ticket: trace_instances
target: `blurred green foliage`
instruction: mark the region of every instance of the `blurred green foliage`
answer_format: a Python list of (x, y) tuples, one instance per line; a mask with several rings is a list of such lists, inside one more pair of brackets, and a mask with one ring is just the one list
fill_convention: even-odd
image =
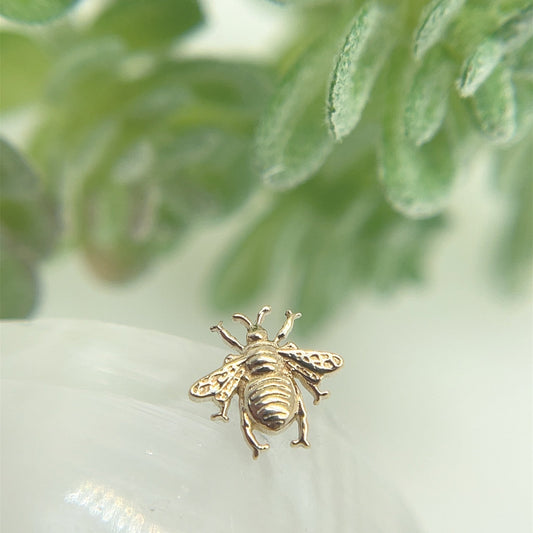
[(76, 3), (76, 0), (2, 0), (0, 8), (0, 15), (6, 18), (17, 22), (26, 23), (38, 23), (47, 22), (64, 14)]
[(233, 309), (250, 301), (288, 275), (293, 305), (309, 316), (308, 327), (325, 318), (354, 289), (391, 291), (403, 283), (421, 280), (427, 248), (445, 225), (446, 206), (464, 155), (490, 149), (499, 169), (498, 190), (507, 199), (508, 215), (496, 263), (508, 286), (517, 289), (526, 277), (532, 261), (532, 211), (531, 146), (533, 123), (533, 3), (519, 0), (375, 0), (286, 1), (299, 24), (285, 50), (272, 65), (231, 60), (187, 58), (181, 53), (183, 38), (206, 23), (196, 0), (119, 0), (104, 2), (98, 12), (80, 20), (71, 0), (5, 1), (0, 9), (2, 15), (17, 22), (1, 29), (0, 111), (11, 112), (31, 107), (38, 122), (27, 145), (21, 146), (31, 165), (9, 144), (1, 142), (1, 317), (19, 317), (29, 314), (36, 303), (38, 262), (60, 245), (80, 248), (98, 277), (117, 282), (131, 279), (179, 243), (181, 236), (197, 222), (232, 215), (259, 189), (270, 191), (265, 202), (214, 272), (211, 294), (216, 305)]
[(30, 313), (36, 302), (38, 288), (36, 278), (36, 270), (38, 262), (48, 255), (55, 246), (59, 232), (59, 225), (52, 200), (45, 192), (37, 176), (12, 146), (0, 139), (0, 314), (0, 318), (23, 318)]

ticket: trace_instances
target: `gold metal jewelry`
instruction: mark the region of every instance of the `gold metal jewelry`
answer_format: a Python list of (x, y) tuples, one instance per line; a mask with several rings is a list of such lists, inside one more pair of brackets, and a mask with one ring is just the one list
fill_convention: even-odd
[(301, 317), (301, 313), (293, 313), (289, 310), (285, 312), (286, 320), (273, 341), (269, 340), (267, 331), (262, 327), (263, 318), (272, 311), (268, 305), (259, 311), (255, 325), (243, 314), (233, 314), (233, 320), (241, 323), (247, 328), (246, 343), (245, 347), (228, 331), (224, 328), (221, 322), (209, 329), (219, 333), (225, 342), (238, 351), (238, 355), (230, 354), (225, 358), (223, 366), (194, 383), (188, 392), (193, 399), (212, 397), (221, 410), (210, 418), (228, 421), (227, 411), (233, 395), (238, 393), (243, 435), (252, 449), (254, 458), (258, 457), (259, 451), (268, 449), (269, 445), (260, 443), (254, 434), (256, 427), (263, 432), (275, 432), (283, 430), (294, 420), (298, 420), (299, 434), (298, 439), (291, 441), (291, 445), (309, 446), (307, 435), (308, 430), (307, 415), (301, 394), (295, 378), (299, 379), (314, 397), (314, 404), (329, 393), (319, 390), (318, 386), (323, 376), (343, 366), (343, 360), (338, 354), (300, 349), (293, 343), (279, 344), (290, 334), (295, 320)]

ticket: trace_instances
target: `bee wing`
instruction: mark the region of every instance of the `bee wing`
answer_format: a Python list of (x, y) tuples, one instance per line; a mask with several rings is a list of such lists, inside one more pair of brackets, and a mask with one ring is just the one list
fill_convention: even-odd
[[(297, 369), (306, 370), (310, 371), (312, 374), (316, 374), (319, 379), (324, 374), (335, 371), (343, 365), (343, 361), (342, 357), (336, 354), (327, 352), (322, 352), (311, 350), (292, 349), (284, 350), (282, 349), (277, 352), (284, 357), (287, 363), (291, 363), (295, 365)], [(306, 374), (304, 371), (300, 373)]]
[(245, 371), (245, 366), (243, 365), (245, 358), (238, 360), (232, 361), (204, 377), (195, 382), (190, 389), (189, 394), (196, 398), (202, 398), (210, 396), (214, 396), (216, 400), (225, 401), (229, 398), (236, 388)]
[(284, 358), (285, 363), (290, 370), (297, 373), (304, 378), (309, 382), (313, 384), (319, 384), (323, 376), (314, 371), (308, 369), (304, 367), (300, 364), (290, 359)]

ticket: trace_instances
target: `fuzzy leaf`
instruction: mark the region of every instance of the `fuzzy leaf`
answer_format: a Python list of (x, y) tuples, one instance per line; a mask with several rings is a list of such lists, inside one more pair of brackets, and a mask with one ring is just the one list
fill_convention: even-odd
[(78, 0), (2, 0), (0, 7), (0, 15), (15, 21), (25, 23), (43, 23), (60, 16), (66, 13)]
[(390, 63), (388, 75), (389, 83), (388, 91), (385, 95), (387, 105), (385, 109), (382, 140), (379, 152), (379, 174), (386, 198), (397, 211), (410, 218), (427, 218), (435, 215), (443, 209), (451, 192), (455, 172), (450, 136), (442, 131), (429, 142), (418, 147), (406, 136), (404, 121), (404, 112), (406, 104), (406, 89), (413, 78), (411, 62), (402, 55), (401, 49), (397, 49)]
[(314, 48), (302, 57), (282, 81), (276, 94), (264, 113), (257, 130), (255, 146), (255, 158), (260, 176), (267, 185), (277, 189), (289, 189), (309, 179), (321, 166), (333, 147), (333, 141), (328, 132), (324, 119), (324, 93), (330, 54), (328, 46), (318, 49)]
[(385, 195), (393, 207), (406, 216), (413, 218), (427, 218), (435, 215), (442, 211), (448, 200), (453, 183), (454, 173), (454, 168), (452, 163), (451, 148), (445, 137), (438, 136), (432, 141), (419, 148), (413, 147), (400, 136), (385, 137), (381, 158), (381, 181), (385, 190)]
[(320, 7), (324, 5), (335, 2), (335, 0), (271, 0), (269, 1), (277, 5), (291, 6), (304, 7), (308, 7), (312, 8), (316, 6)]
[[(501, 252), (501, 256), (505, 264), (504, 269), (509, 278), (508, 282), (513, 288), (517, 288), (531, 282), (531, 267), (533, 260), (533, 211), (531, 208), (533, 201), (533, 180), (530, 179), (525, 185), (522, 195), (518, 198), (512, 217), (506, 229), (505, 241)], [(531, 167), (528, 167), (528, 171), (531, 172)]]
[(23, 256), (29, 260), (34, 261), (47, 255), (55, 244), (58, 231), (56, 217), (51, 202), (44, 194), (39, 179), (20, 154), (8, 143), (0, 139), (0, 226), (3, 232), (9, 239), (9, 245), (23, 250)]
[(337, 141), (341, 140), (355, 128), (360, 119), (377, 76), (392, 45), (391, 32), (387, 30), (387, 13), (376, 1), (365, 4), (352, 21), (341, 48), (335, 60), (327, 97), (327, 115), (330, 131)]
[(428, 242), (443, 225), (441, 217), (434, 217), (423, 220), (411, 220), (396, 212), (384, 202), (376, 201), (371, 211), (356, 232), (353, 246), (355, 251), (354, 271), (353, 273), (356, 284), (362, 288), (374, 286), (381, 291), (389, 293), (399, 285), (406, 282), (419, 282), (423, 277), (423, 259)]
[(518, 76), (533, 80), (533, 39), (530, 39), (524, 46), (520, 51), (516, 58), (516, 62), (513, 66), (513, 70)]
[(501, 144), (509, 142), (514, 136), (517, 130), (516, 99), (515, 90), (510, 71), (500, 66), (478, 90), (474, 96), (473, 101), (475, 113), (481, 131), (494, 143)]
[(300, 326), (305, 330), (330, 317), (355, 286), (365, 290), (371, 287), (390, 291), (402, 283), (421, 279), (422, 259), (429, 238), (440, 225), (437, 218), (420, 221), (408, 220), (386, 204), (375, 175), (376, 165), (372, 150), (375, 143), (373, 129), (364, 131), (359, 128), (342, 143), (336, 144), (333, 152), (314, 178), (297, 189), (274, 196), (276, 207), (260, 219), (239, 244), (227, 254), (223, 267), (219, 270), (213, 286), (217, 304), (226, 308), (259, 300), (262, 293), (283, 287), (287, 279), (288, 299), (307, 315), (307, 323)]
[(393, 207), (406, 216), (412, 218), (428, 218), (440, 212), (445, 206), (451, 191), (455, 171), (452, 160), (451, 148), (448, 138), (444, 133), (440, 133), (430, 142), (420, 147), (416, 147), (406, 138), (402, 127), (393, 120), (386, 124), (380, 158), (380, 178), (387, 198)]
[(466, 61), (463, 66), (461, 75), (457, 82), (457, 86), (459, 93), (462, 97), (467, 97), (473, 95), (485, 80), (488, 78), (503, 56), (505, 49), (502, 42), (491, 38), (484, 41)]
[(458, 91), (462, 97), (472, 96), (487, 79), (498, 65), (504, 56), (524, 45), (533, 35), (533, 5), (520, 12), (505, 23), (489, 37), (485, 39), (465, 61), (462, 68), (462, 72), (457, 82)]
[(296, 308), (304, 312), (308, 323), (302, 325), (302, 330), (311, 329), (317, 322), (322, 321), (333, 314), (336, 308), (349, 294), (347, 290), (350, 284), (353, 267), (354, 248), (347, 248), (347, 239), (341, 237), (333, 227), (318, 222), (313, 224), (310, 219), (308, 226), (308, 233), (299, 251), (305, 259), (301, 264), (293, 289), (294, 295), (292, 299)]
[(173, 0), (116, 0), (108, 5), (107, 9), (99, 16), (90, 30), (91, 35), (100, 36), (113, 36), (121, 38), (130, 48), (149, 48), (169, 45), (174, 39), (203, 22), (203, 15), (196, 0), (181, 0), (177, 2)]
[(504, 43), (506, 53), (519, 49), (529, 40), (533, 37), (533, 4), (530, 5), (520, 10), (517, 14), (506, 21), (495, 33), (495, 37)]
[(30, 102), (41, 94), (49, 67), (50, 60), (38, 43), (26, 36), (6, 31), (0, 31), (0, 69), (1, 73), (0, 80), (0, 109), (6, 109)]
[(406, 137), (418, 147), (432, 139), (441, 126), (447, 111), (448, 94), (453, 82), (453, 64), (442, 51), (432, 52), (425, 57), (421, 66), (415, 75), (407, 97), (404, 118)]
[(349, 170), (345, 169), (338, 174), (330, 167), (318, 177), (314, 184), (322, 193), (323, 202), (315, 198), (316, 204), (307, 211), (307, 223), (302, 227), (303, 233), (299, 246), (294, 248), (292, 263), (294, 267), (291, 301), (295, 301), (295, 307), (305, 312), (308, 322), (302, 329), (310, 330), (315, 324), (332, 316), (336, 309), (350, 294), (350, 289), (354, 283), (354, 273), (359, 254), (368, 251), (362, 246), (358, 246), (365, 238), (363, 231), (364, 224), (377, 205), (385, 205), (375, 179), (375, 161), (373, 157), (362, 157)]
[(533, 212), (531, 208), (533, 201), (533, 181), (531, 177), (531, 150), (532, 136), (530, 135), (521, 145), (517, 145), (503, 152), (499, 172), (505, 192), (509, 195), (514, 209), (509, 212), (502, 237), (498, 252), (497, 265), (498, 269), (503, 276), (504, 285), (515, 290), (531, 283), (531, 268), (533, 261)]
[(39, 181), (34, 172), (20, 154), (7, 142), (0, 138), (0, 193), (3, 198), (8, 198), (12, 200), (23, 200), (34, 195), (39, 186)]
[(513, 141), (522, 141), (533, 127), (533, 78), (520, 79), (515, 76), (514, 80), (516, 103), (516, 111), (517, 129)]
[(250, 160), (252, 131), (271, 90), (270, 77), (265, 69), (244, 63), (200, 60), (177, 61), (163, 60), (138, 79), (120, 76), (125, 55), (124, 47), (113, 38), (105, 38), (73, 50), (57, 67), (48, 90), (50, 102), (48, 121), (44, 122), (34, 144), (34, 152), (46, 168), (50, 181), (61, 194), (63, 215), (70, 240), (81, 243), (94, 272), (105, 279), (119, 281), (131, 278), (146, 268), (154, 257), (177, 243), (185, 227), (200, 218), (222, 216), (238, 207), (248, 196), (255, 182)]
[(421, 59), (427, 51), (441, 39), (450, 23), (460, 10), (464, 4), (466, 0), (432, 0), (423, 11), (417, 28), (415, 33), (414, 44), (414, 54), (417, 59)]
[(34, 271), (30, 264), (21, 257), (12, 246), (10, 246), (0, 231), (0, 319), (18, 319), (27, 317), (33, 309), (36, 303), (38, 287)]
[(78, 214), (82, 219), (80, 240), (90, 265), (98, 276), (108, 281), (122, 281), (132, 278), (145, 268), (151, 256), (151, 245), (150, 238), (154, 229), (156, 208), (158, 199), (153, 187), (149, 184), (135, 183), (92, 183), (87, 185), (83, 200), (82, 211)]
[(122, 42), (114, 37), (106, 37), (102, 38), (84, 41), (66, 51), (53, 66), (46, 92), (46, 98), (53, 102), (59, 102), (63, 105), (71, 99), (86, 99), (89, 104), (96, 99), (96, 95), (91, 95), (94, 91), (97, 84), (107, 82), (111, 78), (116, 79), (119, 75), (120, 64), (125, 60), (127, 52)]
[(220, 216), (232, 211), (248, 197), (254, 183), (250, 160), (250, 143), (248, 138), (235, 134), (224, 127), (190, 127), (184, 131), (168, 132), (160, 143), (158, 138), (154, 139), (157, 144), (152, 171), (146, 174), (146, 178), (156, 173), (163, 193), (161, 200), (167, 210), (182, 219), (191, 221), (196, 219)]
[(19, 152), (0, 138), (0, 318), (23, 318), (31, 312), (36, 301), (37, 285), (35, 270), (37, 261), (49, 253), (56, 241), (58, 230), (56, 218), (51, 204), (43, 193), (39, 180)]
[(280, 245), (287, 237), (286, 229), (291, 227), (290, 221), (295, 220), (295, 210), (286, 209), (286, 206), (280, 204), (278, 208), (262, 217), (225, 257), (214, 276), (211, 293), (215, 304), (221, 308), (229, 308), (233, 306), (238, 306), (253, 299), (270, 284), (277, 263), (281, 255), (275, 251), (280, 249)]

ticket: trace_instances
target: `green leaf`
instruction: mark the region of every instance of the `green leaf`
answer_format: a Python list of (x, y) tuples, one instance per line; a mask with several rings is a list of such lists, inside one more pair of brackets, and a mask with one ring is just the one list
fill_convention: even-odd
[(415, 32), (414, 43), (414, 54), (417, 59), (422, 59), (425, 53), (442, 38), (447, 28), (460, 11), (466, 0), (432, 0), (423, 11), (417, 28)]
[(519, 54), (517, 54), (516, 61), (513, 67), (514, 72), (519, 76), (533, 81), (533, 38), (524, 45)]
[(495, 32), (494, 36), (504, 43), (506, 53), (519, 49), (528, 41), (533, 37), (533, 3), (522, 9), (514, 16), (510, 18)]
[(91, 35), (100, 36), (113, 36), (121, 38), (131, 49), (162, 47), (170, 45), (174, 39), (191, 30), (203, 22), (203, 15), (196, 0), (137, 0), (114, 0), (98, 17), (90, 30)]
[(120, 76), (120, 66), (127, 56), (127, 52), (122, 42), (115, 37), (105, 37), (88, 41), (83, 41), (67, 50), (53, 66), (46, 90), (46, 98), (52, 102), (58, 102), (63, 105), (72, 99), (80, 100), (84, 97), (89, 105), (98, 95), (93, 94), (98, 84), (109, 83)]
[(533, 6), (530, 6), (508, 20), (489, 37), (485, 39), (465, 61), (463, 65), (461, 74), (457, 82), (458, 91), (462, 97), (472, 96), (489, 77), (505, 55), (522, 47), (533, 35)]
[(28, 103), (37, 98), (42, 92), (49, 67), (50, 60), (38, 43), (26, 36), (8, 31), (0, 31), (0, 69), (1, 73), (0, 80), (0, 109), (2, 110)]
[(155, 138), (156, 147), (154, 167), (152, 173), (157, 175), (163, 194), (162, 200), (169, 211), (183, 219), (191, 221), (199, 218), (216, 217), (229, 213), (244, 201), (248, 196), (254, 183), (254, 174), (251, 167), (250, 156), (250, 143), (248, 139), (225, 129), (212, 127), (194, 127), (178, 132), (174, 135), (170, 132), (162, 142)]
[[(358, 231), (369, 212), (369, 204), (367, 194), (360, 197), (352, 197), (348, 206), (336, 213), (337, 217), (331, 217), (331, 207), (335, 210), (335, 206), (325, 206), (322, 211), (313, 210), (307, 211), (307, 221), (303, 228), (305, 232), (299, 245), (295, 250), (292, 260), (293, 269), (292, 292), (291, 300), (296, 308), (306, 315), (307, 322), (302, 328), (309, 330), (318, 323), (333, 315), (337, 306), (341, 305), (349, 297), (353, 282), (354, 261), (359, 250), (353, 244)], [(336, 194), (331, 189), (329, 195)]]
[[(533, 201), (533, 180), (530, 179), (526, 184), (519, 198), (507, 230), (506, 235), (508, 241), (505, 243), (502, 255), (507, 263), (507, 268), (511, 283), (517, 288), (531, 282), (530, 276), (533, 259), (533, 211), (531, 208)], [(527, 167), (530, 173), (531, 167)]]
[(533, 126), (533, 78), (525, 78), (521, 79), (515, 76), (514, 82), (516, 99), (516, 116), (517, 124), (516, 135), (513, 137), (513, 141), (522, 141), (531, 130)]
[(504, 45), (501, 41), (490, 38), (484, 41), (464, 63), (460, 77), (457, 81), (457, 88), (461, 97), (467, 97), (473, 95), (482, 84), (490, 75), (496, 66), (500, 63), (505, 51)]
[(507, 143), (514, 138), (517, 128), (516, 98), (515, 90), (510, 71), (500, 66), (490, 77), (476, 93), (473, 98), (474, 109), (478, 124), (481, 130), (490, 141), (499, 144)]
[(77, 0), (2, 0), (0, 7), (0, 15), (17, 22), (28, 23), (44, 23), (60, 16), (66, 13), (73, 5), (77, 3)]
[(447, 109), (449, 91), (453, 83), (453, 64), (442, 51), (438, 50), (426, 55), (422, 64), (415, 75), (407, 97), (404, 119), (406, 137), (418, 147), (432, 139), (442, 125)]
[(125, 281), (134, 277), (146, 268), (154, 250), (151, 238), (155, 227), (157, 207), (159, 199), (156, 191), (152, 184), (122, 183), (88, 183), (82, 202), (80, 232), (80, 240), (89, 264), (98, 276), (109, 281)]
[[(523, 142), (504, 152), (499, 169), (499, 173), (509, 194), (512, 207), (509, 211), (501, 240), (498, 247), (497, 264), (498, 271), (503, 277), (504, 285), (511, 289), (516, 290), (531, 284), (531, 269), (533, 262), (533, 211), (531, 207), (533, 203), (533, 181), (531, 177), (531, 151), (532, 135)], [(508, 182), (512, 176), (512, 183)]]
[(288, 298), (308, 319), (306, 327), (311, 327), (331, 316), (346, 297), (350, 295), (354, 285), (362, 289), (375, 288), (390, 290), (403, 282), (417, 280), (421, 277), (422, 259), (429, 238), (440, 225), (438, 218), (421, 221), (408, 220), (387, 205), (376, 177), (375, 146), (375, 125), (365, 127), (359, 128), (342, 143), (336, 144), (333, 152), (314, 178), (297, 189), (271, 197), (276, 206), (260, 217), (239, 243), (226, 254), (223, 265), (219, 268), (212, 288), (217, 305), (227, 308), (259, 301), (262, 295), (275, 290), (285, 289), (289, 294)]
[(19, 153), (7, 143), (0, 138), (0, 226), (4, 234), (8, 236), (11, 244), (22, 250), (25, 258), (34, 261), (47, 255), (55, 244), (58, 230), (56, 216), (52, 203), (44, 194), (39, 180), (33, 171)]
[(413, 218), (425, 218), (433, 216), (442, 211), (446, 205), (450, 195), (454, 179), (454, 168), (452, 159), (451, 148), (444, 135), (439, 135), (432, 141), (419, 148), (414, 147), (399, 135), (385, 135), (381, 157), (381, 181), (385, 190), (385, 195), (393, 207), (406, 216)]
[[(350, 275), (353, 268), (353, 257), (345, 248), (346, 242), (336, 238), (334, 231), (328, 230), (321, 226), (311, 226), (313, 233), (309, 237), (304, 246), (306, 261), (302, 264), (300, 273), (295, 282), (293, 301), (296, 308), (304, 313), (307, 321), (303, 329), (309, 330), (319, 322), (333, 315), (336, 309), (346, 298), (349, 294), (347, 284), (350, 280)], [(319, 248), (317, 242), (323, 243)]]
[(425, 220), (411, 220), (404, 218), (393, 217), (389, 215), (374, 248), (374, 266), (371, 272), (370, 280), (377, 288), (385, 293), (389, 293), (405, 282), (418, 282), (424, 278), (424, 257), (427, 253), (428, 246), (437, 231), (443, 227), (443, 218), (435, 217)]
[(34, 308), (37, 298), (37, 292), (38, 288), (35, 274), (33, 268), (29, 265), (27, 261), (23, 260), (7, 242), (0, 230), (0, 319), (18, 319), (27, 317)]
[(36, 301), (37, 285), (35, 270), (36, 262), (48, 254), (57, 240), (58, 226), (53, 206), (44, 193), (38, 178), (20, 154), (4, 140), (0, 139), (0, 318), (23, 318), (31, 312)]
[(392, 45), (391, 32), (387, 22), (387, 13), (377, 2), (368, 2), (361, 9), (351, 22), (343, 44), (335, 60), (327, 97), (327, 115), (330, 131), (336, 140), (341, 140), (353, 130), (359, 121), (364, 108), (370, 96), (371, 90)]
[(277, 5), (290, 6), (307, 7), (312, 8), (317, 6), (319, 7), (326, 6), (329, 4), (334, 4), (337, 0), (271, 0), (269, 1)]
[(287, 230), (291, 229), (295, 220), (297, 220), (296, 210), (290, 210), (284, 202), (280, 202), (276, 208), (259, 219), (257, 223), (247, 231), (245, 236), (227, 253), (214, 275), (211, 292), (214, 303), (219, 307), (224, 309), (243, 304), (253, 300), (272, 283), (272, 275), (276, 272), (281, 256), (282, 244), (287, 241)]
[(24, 200), (35, 195), (35, 191), (39, 189), (39, 181), (34, 172), (20, 154), (8, 143), (4, 140), (0, 138), (0, 193), (3, 198), (8, 198), (14, 200)]
[[(61, 194), (69, 238), (81, 243), (94, 271), (102, 278), (117, 281), (128, 279), (142, 272), (156, 255), (176, 244), (186, 226), (201, 218), (222, 216), (233, 210), (247, 198), (254, 185), (254, 173), (251, 167), (251, 135), (259, 114), (271, 91), (270, 76), (265, 69), (244, 63), (199, 60), (177, 61), (157, 60), (143, 76), (133, 79), (120, 75), (125, 51), (115, 39), (101, 39), (97, 48), (85, 47), (73, 52), (56, 71), (49, 93), (52, 107), (33, 148), (52, 175), (51, 181)], [(145, 237), (140, 238), (135, 229), (139, 220), (144, 220)], [(98, 56), (106, 50), (105, 60), (98, 61)]]
[(410, 218), (427, 218), (438, 214), (445, 206), (452, 189), (455, 173), (451, 141), (449, 135), (442, 131), (430, 141), (418, 147), (407, 137), (404, 125), (404, 112), (406, 104), (406, 89), (413, 78), (412, 65), (402, 53), (402, 49), (397, 49), (391, 61), (388, 74), (388, 91), (383, 95), (387, 104), (384, 115), (383, 135), (379, 153), (379, 174), (386, 198), (397, 211)]
[[(161, 62), (145, 80), (142, 93), (139, 97), (139, 102), (145, 109), (140, 111), (150, 118), (154, 112), (165, 114), (172, 113), (172, 107), (186, 113), (189, 121), (196, 120), (195, 126), (208, 121), (215, 123), (219, 120), (226, 125), (233, 116), (232, 127), (245, 125), (251, 121), (255, 123), (272, 93), (272, 76), (268, 70), (250, 63), (233, 61), (201, 60), (190, 60)], [(202, 111), (196, 104), (206, 104)]]
[(277, 189), (289, 189), (309, 179), (321, 166), (333, 147), (333, 141), (324, 122), (324, 100), (325, 86), (330, 57), (329, 46), (314, 48), (303, 56), (289, 72), (281, 83), (275, 96), (263, 115), (256, 134), (255, 157), (259, 174), (267, 186)]
[[(250, 160), (252, 132), (259, 114), (271, 92), (271, 77), (265, 69), (246, 63), (198, 60), (156, 62), (141, 78), (122, 78), (120, 66), (125, 56), (123, 47), (115, 39), (98, 40), (97, 46), (85, 46), (72, 51), (55, 71), (49, 91), (50, 105), (48, 115), (33, 143), (33, 154), (46, 170), (49, 182), (61, 198), (66, 234), (72, 242), (85, 241), (97, 273), (111, 279), (134, 276), (148, 265), (148, 259), (177, 243), (185, 225), (201, 218), (222, 216), (233, 210), (247, 198), (255, 183)], [(143, 209), (130, 198), (129, 186), (149, 184), (157, 198), (150, 238), (153, 246), (129, 242), (127, 223), (105, 214), (126, 209), (120, 202), (130, 205), (133, 212)], [(104, 192), (111, 186), (112, 205), (107, 205), (91, 188), (99, 188)], [(103, 239), (99, 221), (100, 216), (104, 227), (117, 227), (118, 233), (109, 239)], [(92, 205), (97, 218), (86, 216), (87, 205)], [(136, 266), (135, 249), (143, 260)], [(83, 233), (86, 226), (92, 231)]]
[(436, 215), (445, 207), (452, 189), (455, 172), (451, 147), (448, 137), (442, 132), (431, 141), (420, 147), (416, 147), (406, 138), (400, 125), (393, 122), (386, 125), (380, 157), (380, 177), (386, 197), (393, 207), (401, 213), (410, 218), (426, 218)]
[(376, 288), (383, 292), (389, 293), (405, 282), (419, 282), (423, 277), (424, 257), (429, 241), (443, 225), (441, 217), (434, 217), (424, 220), (410, 220), (393, 210), (387, 203), (383, 202), (381, 191), (372, 191), (372, 196), (359, 198), (360, 211), (367, 210), (359, 224), (354, 227), (354, 234), (350, 244), (354, 251), (353, 280), (360, 289)]

